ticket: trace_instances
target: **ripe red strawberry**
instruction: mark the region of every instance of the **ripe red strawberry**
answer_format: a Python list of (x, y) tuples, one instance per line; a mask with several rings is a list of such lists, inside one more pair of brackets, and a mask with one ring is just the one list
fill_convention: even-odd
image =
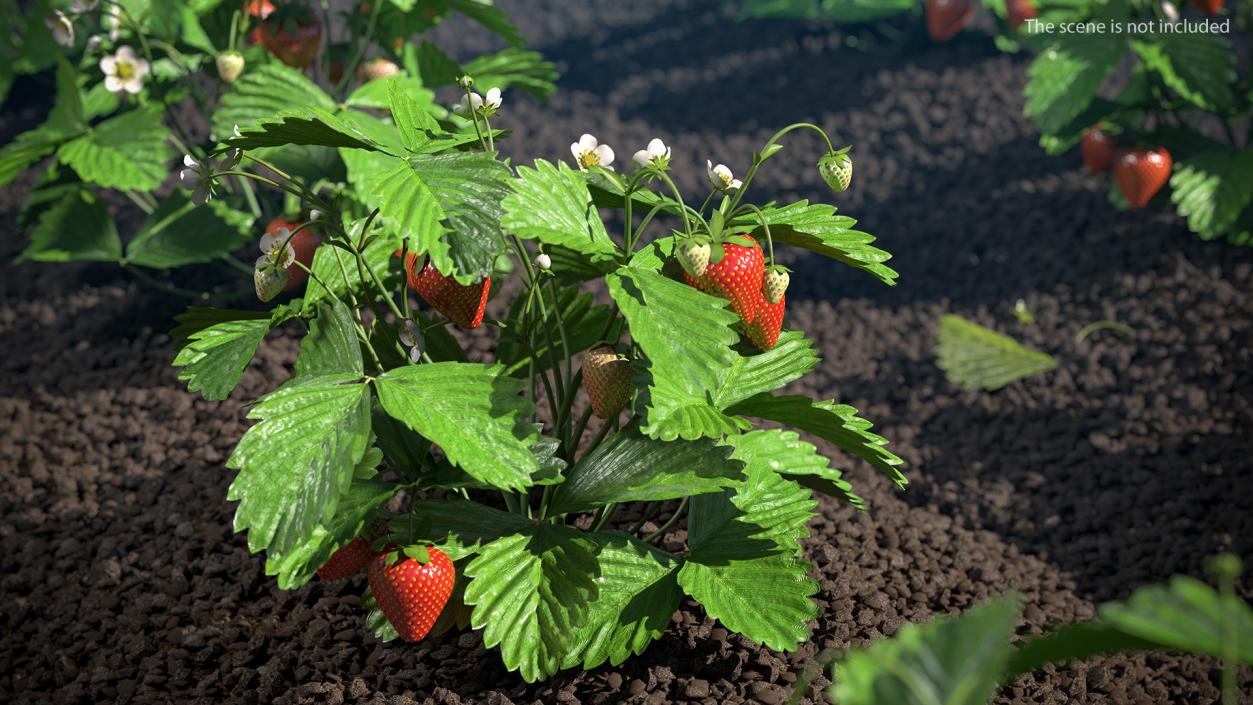
[(263, 19), (259, 31), (260, 40), (272, 54), (285, 64), (300, 69), (307, 68), (313, 61), (321, 44), (322, 26), (318, 17), (303, 6), (294, 4), (285, 6), (273, 12)]
[(1110, 170), (1113, 164), (1116, 144), (1112, 137), (1097, 126), (1093, 127), (1084, 132), (1080, 142), (1080, 147), (1083, 160), (1086, 167), (1090, 173), (1102, 173)]
[(777, 302), (772, 303), (763, 295), (759, 295), (756, 312), (752, 322), (745, 325), (745, 335), (752, 345), (762, 350), (768, 350), (774, 347), (780, 334), (786, 302), (786, 295), (781, 295)]
[[(403, 552), (391, 551), (377, 557), (368, 568), (368, 581), (379, 608), (401, 638), (407, 641), (417, 641), (424, 638), (436, 621), (453, 591), (456, 577), (455, 567), (446, 554), (436, 548), (411, 547)], [(427, 561), (420, 560), (424, 551)]]
[(1172, 161), (1170, 154), (1162, 147), (1145, 152), (1140, 150), (1124, 150), (1118, 156), (1113, 167), (1116, 180), (1123, 195), (1133, 208), (1143, 208), (1168, 180), (1171, 171)]
[(1209, 16), (1214, 16), (1220, 13), (1223, 7), (1223, 0), (1192, 0), (1193, 4), (1200, 8)]
[(588, 396), (594, 413), (600, 418), (609, 419), (618, 415), (634, 393), (634, 389), (631, 383), (632, 369), (628, 358), (616, 353), (610, 346), (600, 346), (584, 353), (582, 357), (583, 387)]
[[(306, 267), (311, 267), (316, 249), (320, 245), (321, 239), (311, 228), (304, 228), (291, 237), (290, 243), (295, 253), (296, 260)], [(271, 220), (266, 229), (266, 233), (279, 238), (279, 230), (285, 228), (290, 232), (296, 230), (304, 221), (292, 220), (281, 217)], [(301, 285), (306, 281), (308, 274), (304, 269), (294, 263), (288, 266), (288, 278), (284, 290), (291, 290)]]
[(1037, 18), (1038, 14), (1037, 9), (1031, 0), (1007, 0), (1006, 7), (1007, 21), (1010, 27), (1016, 30), (1029, 19)]
[(705, 292), (729, 300), (733, 311), (738, 314), (745, 323), (751, 322), (756, 310), (756, 302), (761, 296), (761, 287), (765, 268), (764, 255), (756, 240), (749, 235), (740, 235), (752, 244), (748, 246), (727, 242), (722, 244), (724, 256), (718, 263), (709, 263), (703, 276), (696, 279), (685, 271), (684, 276), (687, 283)]
[(340, 547), (316, 572), (321, 580), (329, 582), (341, 580), (351, 576), (357, 573), (381, 554), (371, 548), (370, 543), (363, 538), (359, 537)]
[[(259, 20), (264, 20), (277, 9), (270, 0), (246, 0), (243, 5), (248, 15)], [(262, 41), (261, 31), (260, 27), (256, 27), (248, 33), (249, 44), (256, 44)]]
[(426, 260), (420, 271), (415, 272), (418, 255), (411, 253), (406, 255), (406, 269), (408, 285), (418, 292), (425, 301), (456, 324), (464, 328), (471, 329), (477, 328), (482, 322), (491, 284), (491, 278), (487, 277), (481, 282), (469, 285), (461, 285), (451, 277), (443, 275)]
[(950, 40), (968, 23), (975, 11), (975, 5), (969, 0), (926, 0), (924, 9), (925, 13), (925, 21), (928, 33), (933, 40), (942, 42)]

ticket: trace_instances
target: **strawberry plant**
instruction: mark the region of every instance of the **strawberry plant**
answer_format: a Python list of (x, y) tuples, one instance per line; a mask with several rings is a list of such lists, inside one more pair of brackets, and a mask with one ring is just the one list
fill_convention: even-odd
[[(227, 272), (245, 295), (251, 262), (238, 259), (263, 229), (272, 235), (280, 226), (299, 233), (291, 245), (306, 267), (322, 233), (318, 227), (299, 228), (311, 218), (294, 196), (258, 189), (245, 177), (208, 181), (205, 175), (226, 169), (257, 174), (266, 170), (253, 158), (236, 163), (210, 152), (238, 126), (288, 110), (292, 120), (316, 110), (355, 130), (368, 132), (392, 82), (399, 84), (430, 114), (445, 119), (450, 113), (435, 103), (433, 91), (471, 69), (486, 89), (518, 88), (544, 98), (554, 90), (552, 64), (522, 47), (522, 37), (490, 0), (386, 0), (345, 3), (337, 21), (321, 3), (275, 0), (41, 0), (20, 11), (15, 0), (0, 0), (6, 30), (0, 35), (0, 103), (20, 75), (24, 99), (53, 73), (55, 104), (44, 122), (0, 149), (0, 186), (33, 169), (38, 175), (19, 215), (19, 226), (32, 240), (18, 260), (112, 262), (168, 292), (204, 299), (206, 293), (178, 286), (178, 273), (162, 279), (159, 270), (212, 262)], [(509, 48), (461, 66), (428, 41), (410, 41), (453, 12), (460, 12), (509, 42)], [(288, 173), (335, 182), (347, 169), (334, 145), (288, 145), (273, 141), (248, 153)], [(120, 227), (109, 206), (126, 198), (146, 216), (137, 227)], [(268, 269), (263, 282), (295, 288), (305, 276), (300, 268)], [(167, 194), (171, 160), (185, 158), (177, 177), (189, 190)], [(187, 119), (192, 112), (209, 117), (207, 132), (200, 120)]]
[[(529, 682), (565, 668), (622, 662), (660, 636), (686, 594), (728, 628), (773, 649), (790, 650), (807, 637), (817, 589), (800, 549), (820, 491), (862, 506), (839, 470), (799, 433), (818, 438), (872, 465), (903, 489), (902, 462), (852, 406), (780, 392), (820, 363), (812, 339), (783, 326), (789, 276), (774, 260), (776, 248), (794, 247), (822, 254), (890, 286), (898, 275), (853, 219), (821, 203), (750, 203), (745, 197), (766, 161), (782, 161), (783, 138), (797, 130), (814, 130), (827, 145), (818, 167), (834, 171), (839, 189), (849, 186), (853, 159), (811, 123), (786, 126), (757, 151), (741, 180), (726, 166), (709, 164), (709, 191), (694, 199), (681, 193), (669, 175), (671, 150), (658, 140), (638, 152), (626, 173), (614, 171), (615, 151), (588, 134), (571, 145), (574, 165), (545, 161), (511, 165), (496, 152), (499, 95), (477, 93), (466, 75), (461, 119), (437, 113), (403, 82), (388, 83), (383, 114), (351, 117), (317, 106), (274, 114), (228, 112), (239, 128), (209, 161), (208, 187), (242, 176), (297, 199), (302, 212), (314, 211), (322, 242), (307, 265), (290, 248), (301, 225), (280, 231), (257, 263), (259, 298), (279, 301), (268, 311), (191, 308), (176, 331), (180, 377), (210, 400), (229, 397), (267, 333), (288, 323), (303, 334), (293, 376), (250, 405), (253, 420), (227, 464), (237, 472), (227, 496), (238, 504), (234, 523), (283, 589), (367, 567), (369, 595), (363, 625), (384, 639), (413, 640), (471, 627)], [(340, 181), (304, 179), (253, 153), (278, 147), (334, 148), (347, 168)], [(295, 266), (307, 281), (285, 295), (268, 280)], [(484, 335), (496, 344), (490, 354), (466, 352)], [(232, 165), (252, 159), (269, 168), (265, 176)], [(621, 232), (601, 218), (603, 208), (620, 212)]]

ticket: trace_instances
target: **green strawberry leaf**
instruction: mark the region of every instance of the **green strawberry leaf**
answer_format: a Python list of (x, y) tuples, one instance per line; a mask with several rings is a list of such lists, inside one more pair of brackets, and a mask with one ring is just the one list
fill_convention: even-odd
[(388, 106), (391, 111), (394, 122), (401, 136), (402, 143), (406, 150), (413, 152), (431, 141), (434, 136), (444, 132), (434, 117), (413, 97), (408, 92), (405, 85), (392, 80), (387, 86)]
[(852, 492), (851, 485), (843, 479), (840, 471), (830, 466), (830, 461), (818, 452), (816, 447), (800, 439), (796, 432), (781, 430), (755, 430), (740, 436), (730, 437), (736, 450), (733, 458), (749, 463), (759, 464), (786, 478), (797, 481), (801, 485), (844, 499), (859, 509), (864, 509), (864, 501)]
[(346, 304), (338, 300), (318, 304), (316, 318), (311, 322), (309, 331), (301, 341), (300, 352), (295, 364), (296, 375), (308, 377), (345, 372), (361, 375), (365, 373), (360, 345), (351, 311)]
[[(541, 435), (538, 441), (529, 447), (539, 466), (539, 470), (531, 476), (531, 483), (538, 486), (559, 484), (564, 481), (563, 473), (568, 464), (556, 454), (561, 446), (559, 440)], [(482, 482), (442, 458), (428, 469), (419, 480), (419, 488), (466, 489), (491, 489), (489, 485)], [(542, 433), (542, 424), (535, 424), (537, 432)]]
[(409, 251), (428, 255), (439, 272), (455, 276), (460, 283), (469, 284), (491, 275), (494, 261), (505, 249), (501, 229), (502, 201), (509, 192), (510, 172), (493, 154), (473, 152), (452, 152), (393, 161), (392, 167), (372, 184), (380, 215), (392, 229), (403, 236)]
[(868, 705), (886, 703), (897, 705), (982, 705), (989, 702), (995, 692), (1009, 653), (1009, 640), (1018, 616), (1018, 602), (1007, 598), (972, 609), (955, 619), (942, 615), (926, 625), (906, 624), (893, 638), (878, 640), (868, 647), (850, 652), (835, 668), (835, 684), (827, 693), (841, 705)]
[(0, 150), (0, 186), (5, 186), (32, 164), (55, 151), (68, 137), (42, 126), (20, 134)]
[(230, 92), (224, 95), (212, 117), (212, 131), (220, 140), (229, 137), (237, 124), (242, 130), (261, 120), (270, 118), (285, 111), (301, 111), (308, 108), (331, 113), (336, 109), (335, 102), (320, 88), (296, 69), (274, 62), (251, 68), (232, 84)]
[[(378, 510), (392, 498), (399, 489), (396, 483), (364, 479), (354, 479), (348, 490), (339, 500), (334, 516), (318, 525), (308, 538), (284, 552), (271, 550), (266, 557), (266, 575), (277, 576), (279, 589), (294, 589), (308, 582), (322, 565), (341, 547), (356, 538), (368, 534), (370, 526)], [(381, 459), (381, 455), (375, 450), (364, 457), (376, 465)]]
[(1179, 161), (1171, 178), (1171, 198), (1178, 210), (1188, 221), (1189, 228), (1205, 239), (1213, 239), (1227, 233), (1235, 224), (1243, 211), (1253, 198), (1253, 150), (1248, 148), (1238, 151), (1228, 149), (1197, 154)]
[(483, 630), (483, 644), (489, 648), (499, 646), (505, 667), (520, 673), (524, 680), (533, 682), (554, 674), (577, 642), (579, 631), (588, 621), (589, 604), (597, 600), (597, 579), (600, 573), (596, 557), (597, 544), (581, 531), (560, 525), (541, 523), (488, 543), (463, 572), (472, 579), (465, 591), (465, 603), (473, 606), (471, 627)]
[[(307, 316), (315, 311), (319, 304), (337, 299), (343, 300), (348, 298), (347, 293), (350, 289), (358, 300), (374, 300), (378, 294), (372, 279), (367, 272), (364, 280), (353, 255), (335, 246), (321, 246), (316, 249), (310, 270), (317, 276), (308, 278), (304, 300), (304, 310)], [(376, 229), (366, 237), (374, 237), (362, 253), (365, 264), (378, 275), (389, 292), (395, 290), (403, 276), (402, 259), (394, 256), (399, 241), (384, 230)], [(352, 222), (347, 229), (348, 236), (355, 242), (360, 242), (365, 219)], [(323, 283), (330, 287), (330, 293), (323, 287)]]
[(1025, 114), (1033, 120), (1042, 133), (1055, 134), (1086, 109), (1123, 54), (1126, 39), (1118, 34), (1104, 33), (1067, 36), (1064, 42), (1059, 41), (1045, 48), (1028, 68), (1028, 82), (1024, 91), (1026, 98)]
[(937, 364), (951, 381), (972, 389), (996, 390), (1013, 382), (1056, 368), (1057, 364), (1052, 357), (1025, 347), (1008, 337), (955, 315), (941, 316), (936, 332), (937, 344), (936, 350)]
[(242, 437), (226, 466), (239, 471), (228, 492), (228, 500), (240, 502), (235, 515), (235, 530), (247, 531), (250, 552), (272, 549), (282, 554), (309, 538), (318, 526), (334, 517), (340, 497), (347, 492), (353, 480), (354, 470), (365, 454), (370, 440), (371, 391), (358, 375), (340, 374), (294, 379), (259, 399), (248, 416), (261, 420)]
[(871, 422), (859, 417), (854, 407), (835, 403), (831, 400), (815, 402), (803, 396), (773, 396), (769, 394), (760, 394), (726, 409), (729, 413), (771, 420), (821, 438), (866, 461), (889, 477), (901, 490), (907, 486), (908, 480), (898, 468), (904, 461), (886, 448), (888, 440), (868, 430), (872, 427)]
[(526, 419), (534, 410), (533, 402), (519, 395), (523, 387), (523, 382), (502, 373), (503, 368), (473, 363), (440, 362), (431, 364), (411, 365), (390, 370), (374, 379), (380, 401), (387, 413), (441, 447), (449, 461), (480, 481), (498, 489), (518, 491), (532, 485), (531, 477), (539, 471), (539, 463), (528, 447), (539, 439), (538, 433)]
[(683, 565), (678, 574), (678, 583), (686, 593), (698, 601), (710, 616), (718, 620), (727, 628), (776, 651), (790, 651), (809, 638), (808, 621), (817, 618), (818, 609), (809, 597), (818, 591), (819, 585), (807, 576), (809, 564), (784, 555), (774, 555), (746, 558), (730, 555), (699, 559), (693, 554)]
[(722, 383), (712, 396), (715, 406), (724, 408), (760, 393), (774, 391), (803, 376), (816, 366), (820, 360), (811, 340), (799, 331), (784, 331), (773, 349), (748, 355), (738, 355), (732, 365), (725, 370)]
[(256, 120), (246, 125), (239, 125), (239, 136), (226, 137), (223, 141), (227, 146), (249, 150), (268, 147), (279, 147), (287, 145), (311, 145), (338, 148), (352, 148), (379, 151), (388, 151), (360, 129), (353, 122), (342, 119), (328, 111), (317, 107), (304, 107), (297, 109), (283, 110)]
[(730, 451), (709, 439), (662, 441), (642, 435), (636, 426), (632, 425), (614, 434), (590, 453), (585, 455), (568, 471), (566, 481), (559, 485), (551, 500), (549, 513), (560, 514), (587, 510), (612, 502), (647, 501), (675, 498), (722, 490), (743, 477), (740, 463), (730, 460)]
[(58, 151), (59, 160), (72, 167), (84, 181), (105, 187), (123, 190), (151, 191), (159, 186), (169, 174), (167, 165), (172, 155), (166, 143), (170, 133), (162, 122), (162, 114), (154, 109), (144, 108), (120, 114), (95, 126), (87, 133), (62, 145)]
[[(775, 243), (797, 246), (832, 258), (873, 275), (885, 284), (894, 285), (899, 274), (884, 263), (891, 258), (891, 254), (871, 245), (876, 240), (875, 236), (853, 229), (857, 222), (848, 216), (838, 215), (834, 206), (801, 200), (781, 208), (773, 207), (762, 209), (762, 216)], [(732, 221), (731, 226), (740, 229), (753, 228), (750, 232), (761, 243), (765, 244), (765, 229), (761, 224), (761, 219), (755, 213)]]
[(1158, 74), (1167, 85), (1185, 99), (1204, 109), (1218, 111), (1226, 109), (1235, 101), (1233, 87), (1236, 79), (1235, 56), (1230, 45), (1221, 37), (1200, 33), (1173, 33), (1140, 35), (1131, 41), (1131, 46), (1139, 55), (1147, 67)]
[(642, 430), (649, 436), (666, 440), (721, 436), (737, 432), (746, 425), (723, 413), (710, 402), (721, 387), (727, 370), (735, 365), (736, 355), (730, 346), (736, 341), (736, 335), (730, 327), (738, 318), (724, 308), (725, 302), (658, 273), (635, 267), (623, 267), (605, 277), (610, 293), (627, 319), (633, 339), (644, 353), (644, 358), (633, 362), (636, 370), (636, 386), (642, 389), (636, 400), (636, 411), (646, 420)]
[(617, 255), (618, 249), (609, 236), (588, 191), (586, 183), (578, 171), (561, 162), (555, 165), (541, 159), (535, 161), (535, 167), (518, 166), (519, 178), (512, 182), (513, 192), (505, 198), (502, 226), (519, 237), (536, 240), (544, 244), (565, 247), (579, 252), (593, 259), (611, 259)]
[(410, 510), (411, 519), (393, 520), (388, 541), (404, 545), (422, 543), (434, 545), (455, 561), (477, 555), (485, 545), (504, 537), (525, 530), (532, 523), (520, 515), (491, 508), (469, 500), (446, 499), (442, 500), (418, 500), (413, 503)]
[(451, 8), (471, 19), (490, 31), (498, 35), (513, 46), (518, 47), (524, 45), (525, 41), (517, 28), (510, 23), (505, 13), (499, 8), (494, 6), (490, 0), (442, 0)]
[(465, 65), (464, 71), (475, 78), (475, 90), (483, 94), (492, 88), (516, 88), (542, 100), (549, 98), (555, 91), (558, 74), (553, 63), (544, 59), (540, 53), (516, 47), (509, 47), (499, 52), (479, 56)]
[(199, 206), (192, 203), (182, 191), (176, 191), (163, 198), (155, 212), (148, 216), (126, 248), (126, 261), (131, 264), (163, 269), (210, 261), (227, 256), (251, 242), (252, 217), (215, 200)]
[(669, 554), (626, 534), (617, 532), (599, 532), (591, 535), (599, 547), (597, 558), (600, 574), (596, 581), (597, 597), (590, 604), (586, 621), (573, 636), (569, 650), (563, 656), (562, 669), (582, 664), (584, 669), (592, 669), (606, 662), (615, 666), (640, 653), (664, 632), (683, 597), (676, 578), (680, 562)]
[(437, 88), (454, 84), (458, 78), (465, 73), (461, 66), (431, 42), (424, 40), (418, 47), (416, 53), (417, 72), (422, 84), (429, 88)]
[[(238, 384), (247, 366), (255, 354), (257, 349), (271, 328), (271, 321), (268, 312), (261, 318), (229, 318), (189, 333), (186, 344), (176, 354), (173, 365), (184, 368), (179, 371), (179, 380), (187, 382), (189, 392), (200, 392), (205, 399), (218, 401), (227, 399)], [(232, 316), (245, 312), (220, 311), (221, 315)]]
[(360, 86), (346, 99), (345, 104), (351, 107), (373, 109), (392, 109), (391, 92), (398, 88), (421, 109), (437, 118), (444, 118), (448, 113), (435, 102), (435, 95), (420, 78), (409, 76), (402, 73), (380, 79), (372, 80)]
[(43, 213), (33, 231), (31, 244), (17, 258), (17, 262), (32, 260), (52, 262), (76, 261), (118, 261), (121, 257), (121, 243), (114, 223), (103, 200), (85, 189), (77, 189), (67, 193), (54, 205)]

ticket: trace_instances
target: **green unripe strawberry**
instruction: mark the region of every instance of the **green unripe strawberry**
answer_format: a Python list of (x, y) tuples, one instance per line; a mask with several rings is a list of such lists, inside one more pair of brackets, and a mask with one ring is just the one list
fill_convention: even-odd
[(254, 283), (257, 296), (260, 301), (267, 302), (273, 299), (284, 290), (288, 277), (288, 272), (286, 268), (282, 267), (266, 258), (265, 261), (259, 262), (254, 270)]
[(687, 274), (694, 278), (702, 277), (709, 267), (711, 256), (711, 245), (707, 242), (689, 240), (681, 243), (675, 248), (675, 256)]
[(851, 183), (853, 172), (853, 163), (846, 149), (827, 154), (819, 160), (818, 167), (823, 179), (832, 190), (839, 192), (847, 190)]
[(232, 83), (241, 75), (245, 65), (245, 60), (243, 56), (240, 52), (233, 50), (229, 50), (219, 54), (216, 58), (216, 64), (219, 77), (224, 81), (228, 83)]
[(784, 296), (790, 280), (790, 276), (787, 271), (780, 267), (771, 267), (766, 272), (763, 278), (762, 290), (762, 294), (770, 304), (777, 304)]

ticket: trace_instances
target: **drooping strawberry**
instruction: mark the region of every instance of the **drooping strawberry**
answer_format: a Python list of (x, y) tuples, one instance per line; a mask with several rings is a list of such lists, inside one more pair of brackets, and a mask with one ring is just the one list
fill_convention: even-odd
[(378, 79), (386, 78), (397, 74), (400, 70), (399, 66), (391, 60), (384, 58), (377, 58), (363, 62), (358, 68), (357, 73), (357, 80), (363, 83)]
[(1084, 164), (1090, 173), (1102, 173), (1110, 170), (1113, 164), (1116, 144), (1112, 137), (1097, 126), (1093, 127), (1084, 132), (1080, 142), (1080, 148)]
[(755, 315), (752, 322), (745, 324), (744, 329), (745, 335), (751, 344), (761, 350), (768, 350), (774, 348), (780, 334), (786, 305), (786, 296), (781, 293), (778, 301), (773, 303), (766, 299), (765, 295), (759, 295)]
[(217, 56), (215, 62), (219, 77), (226, 83), (233, 83), (242, 73), (246, 63), (244, 57), (240, 52), (233, 50), (229, 50), (223, 52)]
[[(295, 259), (306, 267), (311, 267), (316, 250), (322, 240), (310, 227), (295, 232), (298, 227), (302, 225), (303, 221), (287, 219), (281, 216), (270, 221), (266, 228), (266, 234), (278, 239), (285, 240), (292, 231), (296, 234), (290, 237), (290, 244), (295, 254)], [(291, 290), (301, 285), (306, 281), (308, 274), (303, 268), (293, 263), (287, 267), (288, 275), (285, 290)]]
[(303, 5), (294, 3), (285, 5), (266, 16), (259, 28), (259, 38), (269, 51), (285, 64), (300, 69), (306, 69), (313, 61), (321, 44), (322, 28), (321, 22), (316, 15)]
[(1214, 16), (1220, 13), (1223, 7), (1223, 0), (1192, 0), (1193, 4), (1204, 11), (1209, 16)]
[(329, 582), (341, 580), (358, 573), (383, 552), (372, 549), (371, 542), (386, 533), (387, 527), (385, 520), (377, 520), (366, 536), (359, 536), (336, 550), (326, 562), (315, 572), (321, 580)]
[(1029, 19), (1037, 18), (1038, 12), (1032, 0), (1007, 0), (1006, 5), (1007, 22), (1011, 28), (1016, 30)]
[(456, 324), (467, 329), (477, 328), (482, 322), (491, 285), (491, 278), (487, 277), (481, 282), (464, 286), (452, 278), (444, 275), (432, 266), (429, 261), (425, 261), (420, 271), (416, 271), (418, 254), (408, 253), (406, 257), (407, 282), (427, 303)]
[(600, 346), (584, 353), (582, 357), (583, 387), (588, 396), (594, 413), (601, 419), (609, 419), (615, 417), (624, 407), (634, 392), (631, 382), (632, 369), (628, 358), (615, 352), (611, 346)]
[(926, 0), (924, 8), (926, 26), (928, 33), (933, 40), (942, 42), (950, 40), (969, 22), (975, 11), (975, 4), (969, 0)]
[(1133, 208), (1143, 208), (1169, 179), (1172, 165), (1171, 155), (1163, 147), (1146, 151), (1133, 149), (1122, 151), (1116, 158), (1113, 169), (1115, 178), (1124, 197)]
[[(686, 283), (705, 292), (729, 301), (732, 309), (746, 324), (751, 322), (756, 310), (756, 301), (761, 295), (760, 291), (765, 269), (764, 255), (756, 240), (748, 235), (738, 235), (721, 244), (723, 256), (720, 261), (708, 265), (703, 276), (694, 277), (685, 270), (684, 275)], [(736, 244), (737, 238), (750, 244)]]
[(455, 567), (446, 554), (434, 547), (413, 546), (400, 551), (393, 549), (379, 556), (369, 565), (368, 574), (369, 585), (380, 609), (401, 638), (407, 641), (418, 641), (425, 637), (437, 620), (453, 591), (456, 577)]

